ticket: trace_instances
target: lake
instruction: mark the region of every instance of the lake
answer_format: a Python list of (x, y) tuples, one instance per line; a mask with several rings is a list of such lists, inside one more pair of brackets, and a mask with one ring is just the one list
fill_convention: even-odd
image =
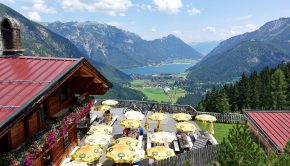
[(187, 69), (193, 66), (195, 64), (168, 64), (164, 65), (152, 66), (139, 67), (127, 69), (121, 69), (121, 71), (125, 72), (127, 74), (141, 74), (143, 75), (148, 74), (175, 74), (184, 72)]

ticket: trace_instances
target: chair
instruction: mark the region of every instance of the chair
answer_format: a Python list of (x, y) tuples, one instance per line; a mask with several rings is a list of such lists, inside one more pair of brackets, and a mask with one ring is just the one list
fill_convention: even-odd
[(115, 122), (116, 121), (117, 121), (118, 116), (116, 116), (118, 115), (114, 116), (110, 124), (111, 127)]
[(175, 152), (179, 153), (180, 151), (179, 145), (177, 140), (174, 140), (173, 145), (174, 143), (174, 148)]
[(138, 140), (139, 141), (137, 147), (141, 149), (142, 149), (143, 137), (142, 135), (139, 135)]

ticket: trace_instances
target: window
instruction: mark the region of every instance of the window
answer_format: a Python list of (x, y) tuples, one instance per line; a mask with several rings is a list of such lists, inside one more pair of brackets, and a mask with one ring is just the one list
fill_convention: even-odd
[(48, 117), (47, 103), (45, 102), (39, 106), (39, 118), (40, 124), (41, 126), (45, 125), (47, 117)]
[(70, 141), (69, 132), (66, 132), (64, 135), (64, 145), (65, 149), (70, 145)]
[(66, 87), (62, 87), (61, 89), (60, 100), (62, 101), (66, 101), (68, 99), (68, 95), (67, 88)]
[(51, 158), (52, 160), (51, 155), (50, 151), (49, 151), (43, 155), (43, 160), (44, 166), (50, 166), (51, 164)]

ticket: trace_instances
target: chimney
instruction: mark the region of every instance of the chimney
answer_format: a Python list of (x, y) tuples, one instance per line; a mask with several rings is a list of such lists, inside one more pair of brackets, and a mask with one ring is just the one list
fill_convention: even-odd
[(18, 21), (13, 18), (9, 17), (4, 17), (1, 22), (1, 31), (3, 52), (2, 55), (4, 57), (13, 57), (23, 55), (23, 51), (21, 48), (21, 42), (20, 25)]

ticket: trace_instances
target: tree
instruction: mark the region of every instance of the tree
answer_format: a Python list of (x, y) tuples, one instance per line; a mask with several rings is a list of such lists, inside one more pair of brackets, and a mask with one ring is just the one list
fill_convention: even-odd
[(270, 109), (272, 108), (272, 104), (271, 87), (271, 76), (269, 68), (270, 67), (266, 67), (261, 71), (260, 75), (260, 79), (262, 84), (261, 89), (260, 96), (260, 108), (263, 109)]
[(260, 98), (261, 88), (261, 84), (260, 79), (257, 72), (253, 72), (250, 77), (250, 108), (253, 109), (259, 109), (260, 107)]
[(271, 77), (271, 91), (273, 104), (272, 107), (274, 109), (278, 109), (283, 110), (281, 109), (286, 109), (287, 106), (286, 101), (287, 95), (286, 97), (287, 87), (287, 83), (285, 77), (285, 76), (282, 70), (278, 68), (279, 69), (276, 69), (274, 73)]
[(219, 147), (217, 155), (217, 159), (220, 164), (224, 166), (233, 166), (231, 165), (240, 166), (252, 166), (265, 165), (267, 162), (267, 158), (265, 154), (258, 145), (254, 142), (250, 136), (248, 129), (249, 128), (245, 125), (238, 124), (232, 128), (229, 133), (230, 133), (227, 138), (226, 140), (225, 137)]
[(280, 155), (279, 155), (272, 160), (271, 165), (276, 166), (289, 166), (290, 160), (290, 140), (289, 140), (284, 149), (284, 153)]
[(248, 77), (243, 73), (242, 76), (241, 80), (239, 81), (237, 85), (238, 87), (239, 94), (238, 99), (238, 106), (239, 110), (245, 109), (249, 109), (250, 107), (250, 102), (251, 104), (250, 97), (250, 82)]
[(222, 91), (219, 91), (217, 95), (215, 101), (216, 99), (215, 104), (215, 110), (220, 113), (229, 113), (230, 111), (229, 99), (228, 98), (224, 90), (220, 90)]

